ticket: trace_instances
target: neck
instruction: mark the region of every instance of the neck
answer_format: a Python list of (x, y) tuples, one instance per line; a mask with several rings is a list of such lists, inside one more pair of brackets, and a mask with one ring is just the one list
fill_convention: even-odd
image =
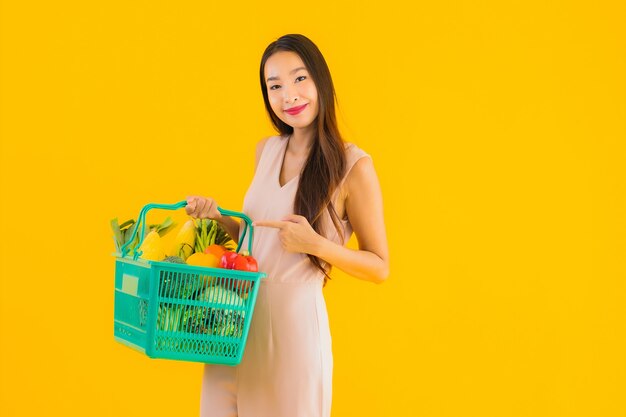
[(305, 131), (300, 128), (294, 128), (294, 132), (289, 136), (288, 149), (291, 152), (298, 155), (304, 155), (308, 154), (313, 142), (313, 133), (310, 129)]

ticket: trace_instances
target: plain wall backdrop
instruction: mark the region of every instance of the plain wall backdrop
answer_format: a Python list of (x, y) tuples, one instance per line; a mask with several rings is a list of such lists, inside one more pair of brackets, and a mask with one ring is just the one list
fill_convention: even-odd
[[(357, 280), (335, 269), (325, 292), (331, 323), (334, 357), (333, 416), (506, 417), (616, 417), (626, 415), (626, 283), (626, 28), (623, 2), (529, 1), (366, 2), (321, 0), (314, 2), (78, 2), (2, 2), (0, 74), (1, 161), (0, 416), (196, 416), (199, 410), (202, 364), (149, 359), (113, 340), (114, 248), (109, 220), (135, 218), (146, 203), (175, 203), (194, 193), (214, 197), (223, 208), (240, 211), (253, 173), (255, 142), (275, 133), (264, 110), (258, 71), (263, 49), (284, 33), (303, 33), (319, 46), (330, 67), (339, 101), (338, 116), (343, 137), (371, 154), (381, 182), (391, 258), (391, 275), (383, 286)], [(156, 222), (173, 213), (155, 210), (149, 213)], [(181, 225), (185, 218), (183, 209), (174, 215)]]

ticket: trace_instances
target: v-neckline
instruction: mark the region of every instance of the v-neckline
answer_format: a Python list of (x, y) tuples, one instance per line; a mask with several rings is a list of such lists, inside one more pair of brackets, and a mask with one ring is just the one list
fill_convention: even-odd
[(280, 190), (284, 189), (288, 185), (294, 181), (294, 180), (300, 176), (300, 173), (293, 177), (284, 184), (281, 187), (280, 182), (280, 176), (285, 158), (286, 155), (288, 142), (291, 135), (286, 139), (284, 140), (285, 144), (283, 145), (284, 149), (282, 151), (282, 159), (280, 163), (279, 165), (278, 163), (278, 170), (277, 177), (276, 181)]

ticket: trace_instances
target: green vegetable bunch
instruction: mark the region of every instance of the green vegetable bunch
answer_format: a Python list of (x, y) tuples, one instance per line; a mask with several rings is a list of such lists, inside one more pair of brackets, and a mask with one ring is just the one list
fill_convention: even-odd
[(196, 296), (198, 291), (208, 285), (209, 277), (205, 276), (199, 276), (193, 273), (176, 273), (168, 271), (162, 271), (161, 276), (159, 294), (161, 298), (182, 299), (194, 299)]
[[(209, 334), (214, 336), (233, 337), (242, 337), (245, 318), (245, 302), (237, 293), (228, 290), (218, 285), (213, 285), (192, 299), (211, 305), (181, 305), (166, 303), (162, 303), (159, 307), (157, 319), (157, 329), (161, 331), (181, 332), (197, 334)], [(195, 295), (198, 289), (195, 285), (189, 286), (191, 281), (185, 279), (185, 274), (175, 277), (169, 277), (170, 281), (162, 286), (161, 296), (168, 298), (174, 296), (168, 292), (167, 288), (177, 288), (176, 292), (185, 296)], [(182, 280), (182, 285), (176, 285), (179, 276)]]
[(244, 321), (244, 312), (231, 310), (229, 313), (226, 309), (216, 308), (196, 307), (185, 312), (183, 319), (183, 329), (187, 332), (197, 334), (209, 334), (214, 336), (233, 337), (241, 337), (243, 333)]

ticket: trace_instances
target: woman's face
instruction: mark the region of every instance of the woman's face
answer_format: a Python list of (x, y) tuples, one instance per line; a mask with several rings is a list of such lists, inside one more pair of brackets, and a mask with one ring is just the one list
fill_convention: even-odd
[[(298, 54), (290, 51), (281, 51), (273, 54), (267, 59), (264, 70), (268, 96), (271, 107), (274, 112), (284, 123), (295, 128), (304, 128), (312, 124), (316, 118), (319, 110), (317, 90), (313, 80)], [(307, 105), (304, 109), (296, 114), (291, 114), (285, 110), (298, 106)]]

